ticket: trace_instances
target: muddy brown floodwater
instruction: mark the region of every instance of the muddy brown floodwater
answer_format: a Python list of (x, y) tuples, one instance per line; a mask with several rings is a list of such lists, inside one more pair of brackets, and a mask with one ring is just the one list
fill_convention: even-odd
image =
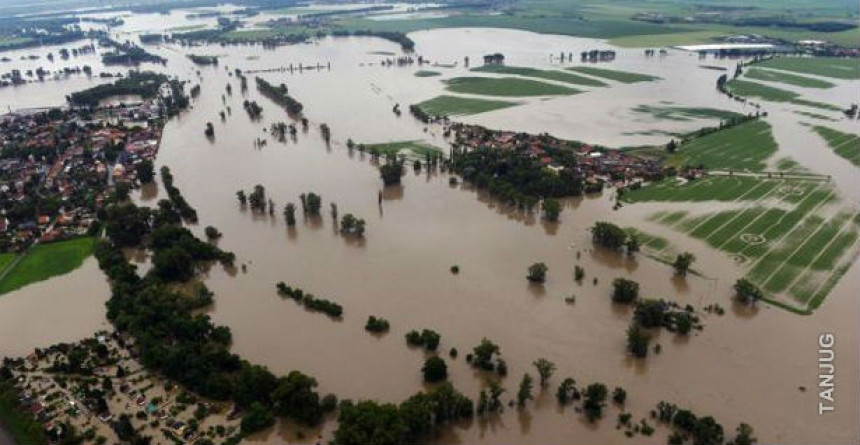
[[(530, 363), (541, 356), (556, 362), (558, 370), (551, 383), (526, 410), (509, 409), (492, 421), (461, 425), (444, 434), (443, 443), (542, 444), (613, 444), (628, 440), (615, 427), (616, 407), (596, 426), (585, 423), (579, 414), (558, 408), (554, 400), (555, 384), (570, 375), (582, 386), (596, 381), (628, 389), (627, 409), (640, 419), (662, 399), (715, 418), (731, 431), (740, 422), (752, 423), (762, 443), (849, 443), (860, 437), (858, 377), (858, 266), (854, 266), (815, 314), (801, 317), (763, 304), (755, 312), (732, 306), (730, 286), (741, 273), (729, 259), (677, 234), (669, 240), (694, 252), (706, 277), (675, 278), (670, 267), (641, 255), (631, 258), (593, 248), (587, 228), (600, 219), (631, 227), (645, 218), (636, 208), (613, 211), (613, 190), (596, 197), (566, 200), (560, 223), (551, 225), (499, 205), (483, 193), (464, 185), (450, 186), (447, 175), (408, 172), (400, 187), (383, 189), (377, 169), (366, 156), (346, 150), (346, 138), (368, 143), (416, 139), (447, 147), (439, 127), (424, 127), (408, 116), (395, 117), (390, 108), (395, 104), (408, 105), (441, 93), (439, 79), (416, 79), (413, 68), (367, 66), (380, 60), (372, 51), (398, 51), (394, 44), (377, 39), (349, 38), (268, 50), (257, 47), (201, 47), (189, 52), (222, 56), (219, 67), (193, 68), (180, 47), (161, 47), (157, 51), (170, 59), (166, 70), (204, 86), (191, 111), (171, 120), (165, 128), (158, 165), (169, 165), (179, 187), (202, 221), (192, 229), (201, 236), (205, 225), (215, 225), (224, 235), (219, 246), (235, 253), (248, 270), (232, 276), (217, 266), (208, 271), (205, 282), (217, 294), (209, 315), (233, 331), (235, 352), (280, 374), (296, 369), (317, 377), (322, 393), (332, 392), (343, 398), (400, 401), (423, 388), (420, 372), (425, 353), (406, 347), (403, 335), (411, 329), (431, 328), (442, 334), (441, 352), (457, 346), (460, 358), (447, 361), (454, 386), (475, 399), (484, 379), (464, 362), (465, 354), (485, 336), (500, 345), (510, 373), (503, 383), (511, 399), (523, 372), (535, 373)], [(653, 142), (653, 137), (625, 135), (621, 131), (652, 128), (655, 122), (628, 122), (630, 107), (662, 101), (736, 109), (740, 106), (714, 93), (715, 72), (696, 68), (697, 58), (676, 50), (665, 58), (643, 59), (640, 50), (620, 50), (614, 67), (663, 76), (663, 83), (615, 86), (565, 98), (528, 101), (524, 106), (467, 118), (492, 127), (551, 132), (563, 137), (615, 145)], [(82, 337), (103, 325), (107, 288), (92, 259), (76, 272), (0, 298), (1, 353), (18, 353), (68, 337)], [(700, 308), (715, 302), (729, 309), (725, 316), (704, 315), (705, 330), (685, 339), (663, 331), (655, 335), (663, 353), (638, 362), (625, 356), (625, 331), (633, 314), (610, 303), (611, 280), (624, 276), (641, 282), (643, 296), (662, 297)], [(512, 65), (548, 66), (548, 53), (609, 47), (601, 41), (499, 30), (442, 30), (414, 33), (419, 52), (445, 64), (493, 51), (503, 51)], [(260, 74), (272, 83), (286, 83), (312, 123), (308, 132), (281, 144), (264, 131), (271, 123), (288, 120), (284, 112), (256, 92), (251, 74), (246, 97), (225, 67), (247, 70), (331, 62), (331, 71)], [(817, 338), (822, 333), (836, 334), (836, 410), (826, 415), (817, 415)], [(275, 294), (278, 280), (344, 305), (342, 322), (310, 312)], [(302, 219), (293, 230), (285, 226), (280, 209), (310, 190), (323, 196), (323, 217)], [(273, 218), (241, 209), (234, 193), (261, 183), (278, 208)], [(328, 214), (329, 202), (368, 221), (363, 241), (341, 237)], [(254, 437), (251, 442), (316, 441), (316, 436), (298, 440), (289, 425)], [(546, 285), (531, 286), (525, 278), (526, 267), (539, 260), (550, 266)], [(363, 330), (368, 315), (385, 316), (391, 323), (391, 332), (377, 337)], [(789, 129), (788, 110), (776, 110), (780, 143), (806, 128)], [(847, 193), (858, 171), (837, 164), (836, 184)], [(265, 109), (261, 121), (251, 121), (241, 106), (244, 99), (256, 100)], [(150, 188), (137, 199), (152, 205), (164, 195)], [(321, 122), (332, 127), (332, 144), (325, 144), (318, 133)], [(663, 443), (667, 432), (659, 429), (654, 438), (636, 438), (637, 443)], [(215, 139), (210, 142), (202, 135), (206, 121), (215, 123)], [(586, 277), (581, 285), (573, 280), (574, 265), (584, 266)], [(329, 439), (335, 422), (327, 422), (319, 433)], [(233, 111), (223, 123), (217, 113), (228, 105)], [(443, 71), (447, 77), (467, 73), (460, 67)], [(267, 138), (267, 146), (254, 148), (254, 139)], [(234, 93), (221, 99), (228, 81)], [(46, 320), (50, 314), (62, 313), (68, 318)], [(696, 128), (703, 122), (671, 124)], [(455, 263), (461, 270), (457, 276), (448, 271)], [(808, 167), (827, 171), (827, 164)], [(828, 150), (820, 143), (809, 149)], [(575, 304), (563, 301), (575, 294)]]

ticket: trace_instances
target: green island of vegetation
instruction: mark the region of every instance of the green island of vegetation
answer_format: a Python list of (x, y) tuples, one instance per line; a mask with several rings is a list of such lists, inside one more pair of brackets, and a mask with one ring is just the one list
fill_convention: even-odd
[[(85, 258), (92, 254), (95, 240), (91, 237), (81, 237), (73, 239), (44, 244), (37, 244), (25, 252), (22, 257), (14, 262), (7, 262), (0, 274), (0, 295), (19, 289), (29, 284), (71, 272), (82, 264)], [(8, 261), (8, 253), (4, 258), (4, 262)]]
[(447, 90), (458, 93), (492, 96), (518, 97), (535, 96), (553, 96), (578, 94), (579, 90), (533, 80), (510, 77), (493, 78), (485, 77), (457, 77), (444, 81), (447, 86)]
[(659, 80), (659, 77), (637, 73), (624, 71), (614, 70), (589, 66), (575, 66), (577, 67), (566, 68), (569, 70), (593, 76), (607, 79), (623, 83), (633, 83)]
[(840, 107), (830, 104), (802, 99), (800, 94), (793, 92), (755, 82), (738, 79), (734, 79), (726, 83), (726, 89), (732, 94), (743, 97), (755, 97), (770, 101), (791, 103), (799, 105), (809, 106), (834, 111), (841, 111)]
[(440, 76), (442, 73), (438, 71), (426, 70), (419, 70), (414, 73), (415, 78), (416, 77), (433, 77)]
[(511, 107), (519, 104), (516, 102), (470, 98), (447, 95), (441, 95), (416, 104), (417, 107), (426, 114), (432, 116), (444, 116), (448, 117), (477, 114), (481, 113)]
[(527, 77), (531, 77), (572, 84), (596, 87), (606, 86), (606, 83), (599, 80), (562, 71), (554, 70), (544, 70), (532, 68), (490, 64), (471, 69), (471, 71), (486, 73), (491, 73), (515, 75)]
[(631, 110), (637, 113), (649, 114), (658, 119), (664, 120), (683, 121), (689, 121), (695, 119), (717, 119), (724, 120), (742, 118), (743, 114), (731, 111), (705, 107), (687, 107), (677, 106), (640, 104)]
[(860, 166), (860, 137), (856, 134), (846, 133), (824, 126), (814, 126), (813, 130), (823, 138), (824, 138), (828, 146), (838, 155), (848, 160), (856, 166)]
[(860, 79), (860, 64), (855, 58), (815, 57), (799, 57), (785, 56), (783, 57), (775, 57), (761, 62), (756, 65), (762, 67), (805, 74), (815, 75), (840, 79)]
[(831, 82), (809, 77), (792, 74), (774, 70), (766, 69), (750, 68), (744, 73), (746, 77), (758, 80), (769, 81), (787, 84), (809, 88), (817, 88), (822, 89), (831, 88), (836, 85)]

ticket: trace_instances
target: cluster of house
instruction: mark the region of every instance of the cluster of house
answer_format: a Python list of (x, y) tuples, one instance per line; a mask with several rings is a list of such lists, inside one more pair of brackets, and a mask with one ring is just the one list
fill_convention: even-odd
[(70, 109), (39, 109), (14, 112), (0, 116), (0, 250), (20, 251), (36, 241), (49, 242), (86, 233), (111, 186), (123, 183), (133, 188), (137, 183), (137, 163), (154, 158), (160, 145), (162, 111), (155, 101), (101, 107), (94, 113)]
[(472, 149), (482, 147), (519, 152), (532, 158), (537, 166), (559, 174), (566, 169), (571, 169), (575, 175), (585, 179), (586, 184), (610, 183), (620, 187), (627, 186), (644, 181), (650, 181), (662, 178), (665, 173), (662, 165), (658, 160), (627, 155), (620, 151), (603, 147), (559, 139), (546, 134), (537, 135), (497, 130), (490, 130), (480, 126), (453, 122), (448, 128), (458, 145), (463, 148)]

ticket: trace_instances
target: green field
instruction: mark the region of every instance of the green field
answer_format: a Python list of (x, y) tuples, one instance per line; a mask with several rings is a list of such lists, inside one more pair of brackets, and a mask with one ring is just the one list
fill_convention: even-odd
[(415, 157), (422, 159), (429, 154), (438, 154), (442, 152), (440, 148), (421, 141), (414, 140), (412, 141), (399, 141), (387, 143), (369, 144), (364, 144), (364, 150), (369, 153), (380, 156), (386, 156), (405, 155)]
[(824, 139), (828, 145), (835, 153), (851, 162), (856, 166), (860, 166), (860, 135), (841, 132), (828, 127), (820, 126), (816, 126), (812, 129)]
[(637, 73), (600, 68), (588, 66), (578, 66), (576, 67), (567, 68), (568, 70), (624, 83), (633, 83), (658, 80), (661, 79), (658, 77)]
[(744, 75), (749, 78), (759, 80), (775, 82), (810, 88), (818, 88), (823, 89), (835, 87), (833, 83), (819, 79), (796, 75), (775, 70), (761, 69), (755, 68), (751, 68), (745, 71)]
[(730, 177), (726, 176), (712, 176), (706, 178), (690, 181), (674, 178), (666, 179), (626, 193), (621, 197), (622, 201), (629, 203), (657, 201), (668, 202), (735, 201), (751, 201), (758, 200), (772, 191), (776, 187), (782, 185), (784, 181), (778, 180), (763, 180), (755, 177), (739, 176)]
[(415, 78), (416, 77), (432, 77), (439, 76), (443, 73), (437, 71), (425, 70), (419, 70), (414, 73)]
[(731, 111), (704, 107), (690, 107), (668, 106), (646, 105), (642, 104), (635, 107), (632, 111), (643, 114), (649, 114), (659, 119), (678, 121), (690, 121), (696, 119), (712, 119), (727, 120), (735, 118), (743, 117), (743, 114)]
[(447, 90), (458, 93), (492, 96), (513, 97), (540, 96), (567, 95), (578, 94), (579, 90), (533, 80), (510, 77), (493, 78), (485, 77), (457, 77), (445, 81)]
[(446, 95), (441, 95), (417, 104), (419, 108), (426, 113), (433, 116), (457, 116), (477, 114), (518, 105), (516, 102), (468, 98)]
[(579, 85), (598, 87), (606, 86), (606, 83), (599, 80), (578, 75), (562, 71), (552, 70), (543, 70), (531, 68), (500, 65), (486, 65), (470, 70), (485, 73), (491, 73), (515, 75), (538, 78)]
[[(721, 178), (707, 185), (683, 184), (664, 182), (645, 187), (641, 192), (630, 192), (627, 197), (641, 193), (641, 200), (676, 201), (681, 200), (703, 200), (707, 193), (695, 187), (705, 187), (717, 193), (724, 188), (733, 189), (737, 198), (728, 209), (699, 215), (690, 215), (685, 212), (663, 212), (653, 215), (650, 219), (701, 240), (726, 254), (745, 270), (746, 277), (758, 285), (780, 304), (793, 310), (804, 313), (817, 308), (851, 263), (857, 250), (857, 239), (860, 232), (859, 214), (840, 209), (835, 189), (828, 182), (816, 181), (770, 179), (751, 183), (752, 178)], [(731, 186), (724, 182), (737, 180), (739, 185)], [(738, 189), (743, 184), (749, 191)], [(646, 191), (650, 187), (656, 187), (654, 191)], [(791, 296), (787, 300), (779, 296)]]
[(770, 125), (762, 120), (754, 120), (695, 139), (678, 147), (675, 154), (670, 157), (667, 163), (675, 166), (694, 165), (703, 165), (709, 169), (724, 169), (754, 171), (760, 171), (764, 169), (766, 160), (776, 152), (778, 146), (772, 135)]
[(95, 243), (94, 237), (82, 237), (69, 240), (45, 244), (37, 244), (27, 251), (24, 256), (15, 266), (3, 271), (4, 275), (0, 281), (0, 295), (16, 290), (32, 283), (45, 280), (55, 276), (65, 274), (79, 267), (83, 262), (93, 251)]
[[(817, 57), (777, 57), (758, 63), (757, 66), (805, 74), (809, 74), (840, 79), (860, 79), (860, 60), (847, 58)], [(857, 42), (853, 43), (856, 47)]]
[(785, 102), (825, 109), (835, 111), (841, 111), (840, 107), (830, 104), (800, 99), (801, 95), (794, 92), (765, 85), (760, 83), (737, 79), (729, 81), (726, 85), (727, 89), (734, 94), (743, 97), (755, 97), (774, 102)]

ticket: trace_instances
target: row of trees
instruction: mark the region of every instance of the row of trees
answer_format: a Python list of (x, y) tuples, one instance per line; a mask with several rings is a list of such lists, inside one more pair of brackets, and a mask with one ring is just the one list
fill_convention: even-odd
[(303, 109), (303, 104), (288, 94), (288, 89), (286, 85), (282, 83), (276, 86), (259, 77), (255, 78), (258, 91), (263, 95), (282, 107), (292, 116), (300, 116)]
[(290, 287), (283, 282), (277, 282), (276, 288), (279, 295), (290, 298), (301, 304), (309, 310), (322, 312), (334, 318), (338, 318), (342, 316), (343, 312), (342, 306), (329, 300), (317, 298), (312, 294), (304, 292), (302, 289)]

